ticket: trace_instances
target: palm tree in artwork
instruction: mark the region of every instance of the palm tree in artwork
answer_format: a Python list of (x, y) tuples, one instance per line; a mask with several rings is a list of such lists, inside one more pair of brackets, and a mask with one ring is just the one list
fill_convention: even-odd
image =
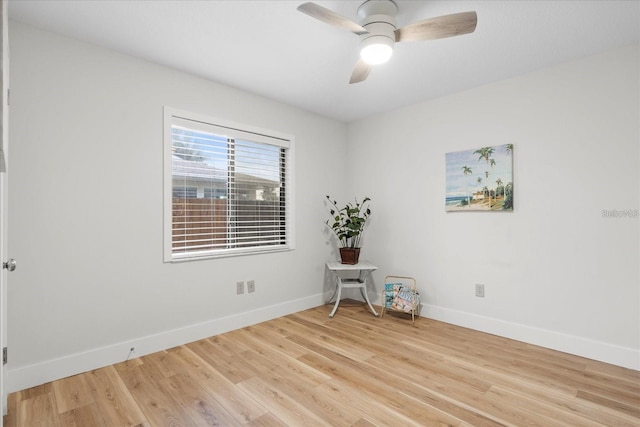
[[(466, 176), (472, 173), (472, 169), (467, 166), (463, 166), (462, 169), (464, 175)], [(470, 203), (470, 199), (468, 193), (467, 184), (465, 181), (465, 193), (467, 196), (467, 205), (471, 204)]]
[[(489, 161), (489, 163), (492, 169), (496, 164), (496, 163), (495, 159), (491, 158)], [(496, 190), (494, 192), (494, 200), (497, 200), (497, 187)], [(488, 172), (487, 174), (487, 182), (488, 180)]]
[[(513, 209), (513, 186), (511, 182), (510, 182), (505, 185), (505, 192), (504, 196), (505, 204), (503, 205), (503, 209)], [(513, 151), (513, 144), (505, 144), (505, 153), (508, 155), (512, 155)]]
[[(485, 171), (485, 176), (487, 184), (489, 181), (488, 176), (489, 178), (489, 171)], [(489, 207), (493, 206), (492, 205), (492, 202), (491, 195), (489, 192)], [(485, 188), (487, 188), (486, 186)]]
[(513, 184), (510, 182), (505, 185), (505, 196), (504, 200), (503, 209), (513, 209)]
[(496, 150), (492, 147), (483, 147), (473, 152), (475, 153), (473, 154), (478, 154), (479, 156), (478, 161), (482, 160), (483, 158), (486, 162), (488, 166), (489, 165), (491, 156), (495, 151)]
[[(499, 194), (499, 191), (498, 191), (502, 186), (502, 182), (501, 178), (498, 178), (496, 181), (496, 198)], [(502, 188), (502, 194), (504, 197), (504, 188)]]
[[(484, 159), (487, 165), (492, 167), (495, 165), (495, 161), (490, 157), (496, 150), (492, 147), (482, 147), (481, 149), (475, 150), (473, 154), (478, 154), (478, 162)], [(489, 174), (488, 169), (485, 173), (487, 180)], [(491, 208), (491, 198), (489, 201), (489, 205)]]

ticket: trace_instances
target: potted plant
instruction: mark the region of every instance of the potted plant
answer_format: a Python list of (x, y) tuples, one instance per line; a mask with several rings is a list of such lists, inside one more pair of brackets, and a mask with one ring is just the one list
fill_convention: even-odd
[(326, 198), (331, 206), (330, 212), (331, 218), (326, 221), (326, 225), (337, 235), (342, 264), (357, 264), (359, 259), (360, 246), (365, 224), (371, 213), (371, 211), (367, 204), (371, 201), (367, 196), (362, 202), (355, 201), (346, 203), (343, 208), (339, 208), (336, 201), (331, 199), (327, 194)]

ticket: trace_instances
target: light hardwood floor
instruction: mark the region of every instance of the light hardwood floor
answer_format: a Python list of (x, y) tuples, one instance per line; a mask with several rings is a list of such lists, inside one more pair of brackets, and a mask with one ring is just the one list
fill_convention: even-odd
[(14, 393), (9, 396), (9, 412), (4, 418), (5, 426), (79, 426), (305, 426), (426, 426), (640, 426), (640, 372), (630, 370), (422, 318), (416, 320), (415, 327), (407, 318), (391, 315), (376, 319), (360, 304), (341, 305), (334, 319), (327, 318), (331, 307), (323, 306), (157, 353)]

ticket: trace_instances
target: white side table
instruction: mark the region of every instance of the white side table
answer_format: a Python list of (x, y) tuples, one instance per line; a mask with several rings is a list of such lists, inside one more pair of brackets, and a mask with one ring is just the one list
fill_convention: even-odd
[[(335, 305), (329, 316), (332, 318), (335, 314), (340, 303), (342, 288), (359, 288), (362, 296), (375, 316), (379, 316), (373, 307), (368, 297), (366, 288), (368, 280), (371, 278), (371, 272), (378, 268), (367, 261), (361, 261), (357, 264), (353, 265), (347, 264), (343, 264), (338, 261), (329, 261), (326, 265), (336, 283), (336, 288), (333, 295), (327, 301), (327, 305), (336, 297)], [(353, 278), (345, 278), (340, 275), (341, 272), (357, 272), (359, 277)]]

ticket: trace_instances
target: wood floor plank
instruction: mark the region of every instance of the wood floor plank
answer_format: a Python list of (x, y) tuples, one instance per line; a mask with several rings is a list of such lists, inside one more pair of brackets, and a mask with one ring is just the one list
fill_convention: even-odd
[(182, 409), (176, 401), (168, 394), (163, 391), (164, 381), (165, 379), (157, 373), (154, 367), (147, 363), (137, 366), (128, 366), (124, 363), (116, 364), (116, 369), (147, 419), (152, 425), (163, 426), (168, 425), (185, 426), (198, 426), (189, 417), (185, 416)]
[(87, 380), (93, 392), (95, 401), (101, 414), (109, 426), (135, 426), (143, 423), (147, 420), (133, 397), (112, 365), (107, 367), (91, 371), (86, 374)]
[(84, 375), (75, 375), (57, 381), (52, 384), (53, 394), (54, 392), (58, 413), (64, 413), (89, 404), (93, 402), (93, 395)]
[(178, 353), (180, 357), (186, 360), (194, 366), (189, 371), (190, 375), (202, 388), (204, 392), (211, 396), (235, 419), (238, 424), (243, 424), (250, 423), (262, 417), (267, 413), (266, 409), (252, 399), (225, 376), (208, 364), (186, 346), (183, 346), (183, 351)]
[(309, 387), (304, 382), (280, 376), (275, 374), (269, 377), (263, 377), (266, 383), (293, 399), (298, 403), (321, 419), (325, 425), (338, 426), (350, 426), (360, 418), (360, 414), (350, 408), (349, 402), (337, 401), (330, 396), (321, 393), (317, 393), (315, 387)]
[(62, 427), (56, 406), (53, 393), (48, 393), (44, 394), (40, 394), (35, 397), (19, 401), (17, 408), (17, 418), (16, 422), (18, 426), (33, 427)]
[(162, 375), (163, 378), (168, 378), (180, 373), (184, 370), (184, 366), (180, 362), (171, 352), (172, 348), (167, 350), (158, 352), (142, 357), (143, 363), (154, 366), (155, 370)]
[(620, 396), (616, 392), (616, 399), (601, 396), (585, 391), (579, 390), (576, 397), (581, 400), (588, 401), (614, 410), (617, 412), (627, 414), (640, 419), (640, 402), (635, 399), (635, 405), (632, 399), (627, 402), (626, 400), (631, 398), (626, 394), (623, 402), (618, 400)]
[(326, 425), (326, 423), (298, 402), (295, 397), (289, 396), (259, 377), (254, 377), (238, 384), (237, 386), (267, 409), (279, 419), (287, 425), (294, 426), (313, 426)]
[(375, 427), (376, 425), (363, 418), (362, 418), (357, 421), (357, 422), (353, 424), (353, 427)]
[[(369, 423), (373, 423), (378, 426), (386, 426), (390, 427), (399, 426), (420, 426), (421, 424), (391, 407), (386, 405), (376, 404), (371, 404), (369, 394), (345, 381), (332, 381), (317, 387), (315, 392), (321, 395), (331, 396), (334, 401), (343, 402), (347, 403), (352, 409), (361, 414), (363, 422)], [(356, 421), (356, 424), (361, 421)]]
[[(263, 355), (276, 363), (276, 366), (271, 369), (274, 371), (279, 372), (280, 376), (294, 378), (305, 382), (311, 387), (321, 384), (331, 379), (331, 377), (321, 372), (310, 368), (305, 364), (300, 362), (297, 357), (307, 353), (309, 350), (299, 351), (302, 347), (283, 337), (281, 338), (287, 340), (291, 345), (282, 345), (274, 341), (271, 336), (257, 335), (252, 334), (245, 335), (246, 338), (252, 340)], [(292, 353), (284, 350), (286, 348), (293, 348)]]
[[(395, 376), (400, 379), (401, 383), (391, 383), (390, 386), (402, 389), (402, 393), (409, 398), (427, 403), (435, 410), (452, 415), (463, 422), (467, 422), (475, 426), (492, 426), (505, 424), (505, 420), (501, 416), (480, 410), (477, 406), (468, 403), (483, 399), (490, 387), (488, 383), (474, 384), (471, 375), (467, 378), (469, 381), (460, 382), (447, 376), (451, 371), (441, 367), (433, 366), (428, 370), (418, 368), (406, 364), (403, 369), (396, 363), (394, 367)], [(377, 357), (370, 361), (371, 366), (375, 366), (379, 369), (384, 369), (394, 361)], [(455, 395), (456, 399), (448, 399), (443, 396), (442, 391)]]
[(43, 394), (52, 393), (52, 383), (47, 383), (37, 386), (33, 387), (29, 389), (24, 390), (14, 393), (16, 402), (33, 398)]
[(251, 427), (288, 427), (286, 424), (270, 413), (266, 413), (260, 417), (253, 420), (246, 424), (246, 426)]
[(485, 405), (497, 408), (502, 412), (511, 411), (517, 412), (518, 416), (528, 420), (532, 424), (550, 427), (562, 427), (574, 425), (584, 427), (601, 427), (601, 424), (567, 411), (563, 411), (549, 403), (535, 399), (498, 387), (492, 387), (490, 391), (485, 395), (486, 401)]
[(221, 405), (201, 387), (197, 381), (190, 377), (188, 373), (178, 373), (167, 379), (164, 383), (163, 388), (164, 392), (171, 395), (176, 402), (183, 410), (186, 416), (192, 420), (196, 426), (217, 426), (232, 425), (236, 423), (235, 418)]
[[(385, 371), (376, 369), (371, 366), (365, 366), (338, 354), (331, 354), (330, 350), (325, 351), (319, 346), (313, 345), (315, 352), (300, 357), (304, 362), (331, 375), (338, 382), (355, 383), (362, 392), (370, 399), (389, 407), (424, 425), (431, 425), (439, 423), (446, 425), (459, 425), (459, 419), (445, 414), (441, 415), (432, 410), (426, 402), (407, 404), (407, 399), (399, 393), (395, 385), (400, 384), (401, 380), (395, 379), (389, 368)], [(300, 341), (304, 341), (304, 338), (296, 337)]]
[(298, 334), (314, 338), (317, 342), (322, 342), (323, 346), (352, 359), (363, 361), (373, 356), (375, 353), (366, 348), (355, 346), (348, 342), (333, 337), (330, 329), (312, 322), (307, 322), (302, 319), (296, 320), (287, 319), (286, 321), (291, 322)]
[(289, 360), (274, 369), (273, 372), (281, 377), (304, 383), (307, 387), (315, 387), (331, 380), (329, 376), (312, 368), (296, 359), (292, 360)]
[[(238, 354), (242, 352), (247, 351), (247, 347), (243, 346), (241, 352), (230, 355), (218, 352), (218, 340), (214, 341), (204, 340), (196, 345), (189, 344), (187, 347), (233, 383), (237, 383), (243, 381), (258, 374), (249, 366), (238, 363), (239, 359)], [(235, 342), (226, 336), (223, 341), (227, 347)]]
[(83, 427), (87, 426), (98, 427), (108, 427), (112, 425), (106, 422), (99, 409), (97, 403), (94, 402), (74, 409), (59, 415), (60, 425), (67, 427)]
[(268, 326), (270, 322), (265, 322), (255, 326), (250, 330), (248, 330), (254, 338), (262, 343), (267, 343), (273, 348), (288, 356), (295, 358), (306, 353), (306, 349), (290, 341), (286, 338), (286, 334), (276, 331)]
[(329, 426), (447, 426), (466, 427), (525, 426), (635, 427), (640, 425), (640, 372), (420, 317), (415, 323), (403, 316), (374, 317), (363, 303), (342, 305), (334, 318), (327, 317), (332, 306), (322, 306), (68, 378), (13, 393), (8, 397), (8, 413), (3, 419), (6, 427), (132, 426), (139, 427), (174, 426)]
[(218, 336), (211, 337), (205, 340), (201, 340), (213, 345), (218, 350), (216, 354), (224, 353), (228, 356), (233, 356), (237, 354), (247, 350), (246, 346), (239, 342), (230, 340), (230, 333), (226, 333)]
[(619, 366), (599, 362), (593, 360), (587, 359), (586, 362), (587, 367), (585, 371), (594, 373), (594, 374), (612, 377), (621, 382), (634, 384), (640, 388), (640, 371), (637, 371)]

